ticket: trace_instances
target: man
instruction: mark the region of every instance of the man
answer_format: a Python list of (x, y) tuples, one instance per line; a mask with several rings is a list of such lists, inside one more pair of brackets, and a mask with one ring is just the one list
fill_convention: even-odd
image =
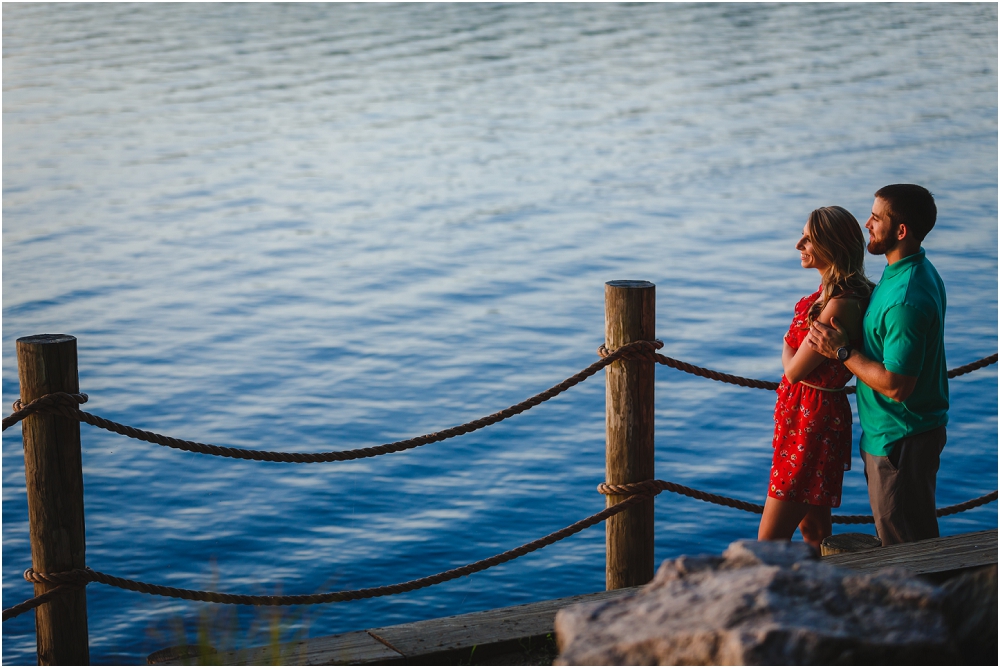
[(805, 342), (826, 357), (840, 359), (857, 378), (857, 406), (862, 429), (861, 452), (877, 532), (884, 546), (940, 536), (936, 516), (935, 489), (940, 454), (945, 444), (949, 403), (948, 380), (943, 339), (946, 298), (944, 284), (920, 245), (936, 222), (936, 206), (931, 193), (919, 185), (897, 184), (877, 190), (871, 214), (865, 226), (869, 232), (868, 252), (886, 256), (888, 265), (873, 293), (863, 323), (863, 349), (852, 348), (844, 330), (833, 320), (830, 326), (815, 322)]

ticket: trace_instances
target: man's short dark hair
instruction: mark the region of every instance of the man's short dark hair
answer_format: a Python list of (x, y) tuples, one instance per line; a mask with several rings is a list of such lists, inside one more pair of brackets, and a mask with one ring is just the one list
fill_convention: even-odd
[(881, 188), (875, 193), (875, 197), (884, 200), (888, 206), (890, 222), (894, 225), (904, 224), (920, 243), (935, 225), (937, 211), (933, 196), (926, 188), (913, 184), (893, 184)]

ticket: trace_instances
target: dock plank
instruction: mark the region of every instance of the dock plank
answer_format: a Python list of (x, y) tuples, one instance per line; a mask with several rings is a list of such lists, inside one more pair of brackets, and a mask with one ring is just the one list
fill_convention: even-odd
[(821, 558), (825, 563), (866, 572), (894, 566), (905, 568), (917, 574), (934, 574), (994, 564), (998, 562), (998, 530), (985, 531), (938, 538), (915, 542), (868, 549), (856, 552), (831, 555)]
[[(351, 665), (399, 662), (404, 657), (377, 640), (363, 630), (330, 636), (320, 637), (282, 644), (275, 648), (269, 646), (222, 652), (211, 656), (211, 664), (216, 665)], [(199, 663), (197, 659), (176, 659), (162, 662), (158, 665), (190, 665)]]
[(372, 636), (381, 640), (407, 658), (480, 646), (486, 646), (528, 638), (542, 636), (553, 632), (555, 616), (559, 609), (577, 603), (603, 600), (625, 596), (640, 589), (636, 587), (576, 596), (416, 622), (372, 629), (368, 631)]

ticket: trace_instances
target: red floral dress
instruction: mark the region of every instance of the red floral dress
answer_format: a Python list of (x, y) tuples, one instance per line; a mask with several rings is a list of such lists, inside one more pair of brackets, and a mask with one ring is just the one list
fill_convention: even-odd
[[(783, 375), (778, 390), (774, 416), (775, 426), (773, 441), (774, 453), (768, 492), (768, 496), (781, 500), (835, 508), (840, 506), (844, 470), (850, 470), (852, 441), (852, 413), (846, 394), (841, 390), (853, 375), (840, 361), (826, 359), (800, 382), (791, 385)], [(793, 320), (784, 340), (796, 351), (809, 333), (808, 312), (822, 292), (818, 291), (801, 299), (795, 306)], [(811, 385), (840, 391), (815, 390)]]

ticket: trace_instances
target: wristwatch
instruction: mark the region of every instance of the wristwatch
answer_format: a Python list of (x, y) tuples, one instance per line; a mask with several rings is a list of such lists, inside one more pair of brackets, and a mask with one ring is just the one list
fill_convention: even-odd
[(841, 362), (846, 362), (850, 356), (853, 349), (849, 346), (842, 346), (836, 351), (836, 355), (837, 359)]

